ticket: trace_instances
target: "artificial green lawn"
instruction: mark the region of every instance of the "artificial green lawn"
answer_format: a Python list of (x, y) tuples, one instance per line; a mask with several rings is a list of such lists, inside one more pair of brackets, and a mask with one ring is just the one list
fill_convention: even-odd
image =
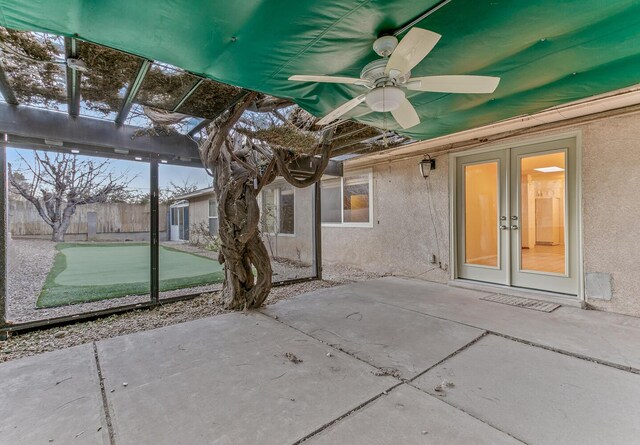
[[(73, 243), (60, 243), (55, 246), (58, 251), (37, 302), (37, 308), (52, 307), (133, 295), (141, 295), (149, 293), (150, 264), (150, 244), (134, 243), (85, 244)], [(160, 246), (160, 292), (221, 282), (223, 278), (223, 267), (215, 260), (175, 249)]]

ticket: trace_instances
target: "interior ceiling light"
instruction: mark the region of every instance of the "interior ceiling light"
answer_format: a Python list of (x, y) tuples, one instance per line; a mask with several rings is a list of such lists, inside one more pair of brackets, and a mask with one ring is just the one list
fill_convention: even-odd
[(386, 35), (379, 38), (373, 43), (373, 49), (381, 58), (368, 63), (362, 70), (359, 78), (354, 78), (339, 76), (309, 75), (294, 75), (288, 78), (292, 81), (349, 84), (370, 89), (368, 93), (362, 94), (341, 105), (318, 121), (318, 125), (325, 125), (341, 117), (365, 101), (372, 110), (378, 112), (391, 112), (394, 118), (402, 128), (407, 129), (420, 123), (420, 119), (414, 107), (405, 96), (404, 89), (422, 92), (453, 93), (494, 93), (501, 78), (497, 77), (470, 75), (442, 75), (411, 78), (411, 70), (427, 56), (439, 41), (442, 35), (423, 29), (413, 27), (399, 43), (395, 36)]
[(135, 157), (135, 160), (138, 161), (142, 161), (142, 158), (140, 157)]
[(82, 72), (86, 72), (87, 70), (87, 66), (85, 62), (80, 59), (74, 58), (67, 58), (66, 60), (66, 64), (70, 69)]
[(73, 149), (72, 148), (71, 153), (75, 154), (79, 154), (81, 152), (77, 149)]
[(557, 172), (561, 172), (565, 169), (557, 166), (551, 166), (549, 167), (534, 168), (534, 170), (545, 173)]

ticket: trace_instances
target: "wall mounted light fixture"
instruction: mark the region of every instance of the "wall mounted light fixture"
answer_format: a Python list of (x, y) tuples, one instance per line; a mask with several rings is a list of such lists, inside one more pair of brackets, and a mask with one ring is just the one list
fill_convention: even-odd
[(428, 178), (430, 174), (431, 170), (435, 170), (436, 166), (436, 162), (434, 158), (433, 160), (430, 155), (425, 155), (425, 156), (419, 163), (419, 169), (420, 173), (424, 179)]

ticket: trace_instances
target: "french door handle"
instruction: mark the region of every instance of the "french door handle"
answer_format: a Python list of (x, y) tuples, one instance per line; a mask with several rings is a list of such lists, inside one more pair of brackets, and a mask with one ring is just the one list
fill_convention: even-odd
[(518, 226), (514, 224), (515, 225), (511, 225), (511, 230), (517, 230), (518, 228)]
[(510, 228), (506, 225), (501, 225), (500, 228), (502, 230), (507, 230)]

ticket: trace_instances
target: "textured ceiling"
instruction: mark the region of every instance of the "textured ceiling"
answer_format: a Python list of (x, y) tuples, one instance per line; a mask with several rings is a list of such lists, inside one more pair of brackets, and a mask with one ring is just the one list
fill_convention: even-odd
[[(391, 0), (365, 1), (329, 0), (245, 0), (238, 2), (203, 0), (55, 0), (0, 0), (0, 24), (15, 29), (46, 31), (91, 41), (171, 64), (222, 82), (293, 100), (319, 117), (362, 91), (359, 87), (289, 82), (287, 78), (293, 74), (321, 74), (358, 76), (363, 65), (377, 57), (370, 46), (379, 33), (393, 31), (434, 5), (437, 1)], [(417, 139), (427, 139), (536, 111), (640, 82), (640, 1), (592, 0), (571, 1), (533, 0), (454, 0), (416, 25), (443, 35), (433, 52), (413, 70), (413, 75), (470, 74), (499, 76), (503, 79), (493, 95), (411, 93), (410, 98), (422, 119), (422, 123), (402, 133)], [(357, 120), (389, 129), (397, 128), (394, 121), (361, 105), (349, 114)]]

